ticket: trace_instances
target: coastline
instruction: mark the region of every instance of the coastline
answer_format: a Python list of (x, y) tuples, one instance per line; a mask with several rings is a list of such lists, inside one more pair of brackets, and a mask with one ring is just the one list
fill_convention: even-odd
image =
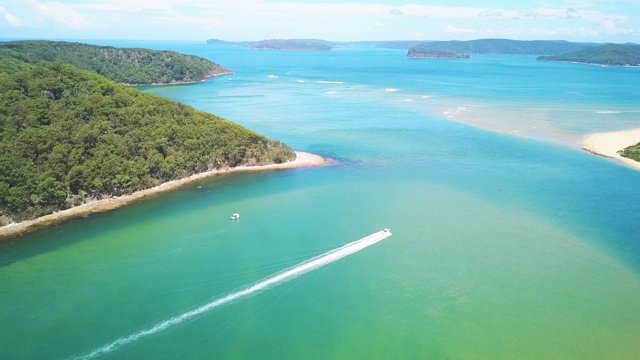
[(181, 81), (183, 82), (178, 81), (169, 83), (162, 83), (140, 84), (133, 84), (125, 83), (123, 84), (132, 87), (159, 86), (182, 85), (194, 84), (206, 82), (211, 78), (227, 75), (231, 75), (235, 74), (234, 71), (229, 70), (224, 72), (213, 74), (207, 75), (204, 79), (195, 81)]
[(590, 153), (612, 159), (619, 163), (630, 167), (640, 171), (640, 163), (631, 159), (620, 156), (617, 152), (629, 146), (634, 145), (640, 142), (640, 128), (630, 130), (611, 132), (595, 133), (588, 136), (583, 140), (581, 145), (582, 149)]
[(10, 224), (0, 227), (0, 241), (12, 236), (21, 235), (39, 229), (64, 222), (74, 218), (82, 217), (115, 209), (141, 200), (159, 194), (179, 188), (197, 181), (205, 179), (221, 174), (241, 172), (253, 172), (322, 166), (326, 164), (325, 159), (321, 156), (309, 153), (296, 151), (296, 159), (285, 163), (253, 166), (239, 166), (234, 168), (211, 170), (206, 172), (195, 174), (185, 178), (170, 181), (154, 187), (138, 191), (128, 195), (94, 201), (34, 219)]

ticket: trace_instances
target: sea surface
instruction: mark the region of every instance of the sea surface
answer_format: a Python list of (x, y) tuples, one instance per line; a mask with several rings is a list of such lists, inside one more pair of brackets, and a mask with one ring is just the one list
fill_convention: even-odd
[[(405, 51), (359, 47), (340, 48), (330, 52), (281, 52), (191, 43), (92, 41), (96, 44), (173, 50), (205, 57), (236, 72), (198, 84), (140, 88), (228, 119), (301, 150), (330, 158), (329, 166), (268, 172), (224, 175), (114, 211), (72, 221), (0, 244), (0, 359), (639, 359), (640, 349), (640, 172), (579, 150), (580, 140), (589, 133), (640, 127), (640, 69), (536, 62), (534, 56), (474, 56), (467, 61), (405, 59)], [(354, 242), (389, 227), (392, 235), (377, 242)], [(237, 222), (228, 219), (235, 211), (242, 216)]]

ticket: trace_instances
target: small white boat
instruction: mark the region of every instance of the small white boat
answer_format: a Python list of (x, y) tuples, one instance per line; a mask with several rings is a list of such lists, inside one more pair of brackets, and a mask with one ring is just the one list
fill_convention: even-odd
[(234, 215), (233, 213), (230, 219), (232, 220), (236, 220), (239, 219), (240, 215), (238, 213), (234, 213)]

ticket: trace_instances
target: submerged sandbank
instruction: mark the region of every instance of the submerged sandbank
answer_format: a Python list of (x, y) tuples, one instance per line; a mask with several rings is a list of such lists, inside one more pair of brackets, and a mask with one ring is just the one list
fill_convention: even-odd
[(296, 159), (285, 163), (256, 166), (240, 166), (232, 168), (213, 170), (197, 174), (184, 178), (167, 182), (155, 187), (138, 191), (129, 195), (99, 200), (94, 201), (31, 220), (11, 224), (0, 227), (0, 240), (7, 237), (26, 233), (31, 231), (60, 223), (74, 218), (86, 216), (115, 209), (123, 206), (157, 194), (176, 189), (185, 185), (220, 174), (239, 172), (249, 172), (321, 166), (325, 164), (325, 159), (320, 156), (308, 153), (296, 151)]
[(620, 156), (618, 152), (630, 146), (640, 143), (640, 128), (614, 132), (607, 132), (591, 134), (582, 141), (582, 149), (593, 154), (611, 158), (620, 163), (640, 171), (640, 163), (631, 159)]

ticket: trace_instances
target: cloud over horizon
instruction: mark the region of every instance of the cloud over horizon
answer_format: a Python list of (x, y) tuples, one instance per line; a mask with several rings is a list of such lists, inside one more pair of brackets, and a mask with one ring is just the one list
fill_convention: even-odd
[(293, 1), (241, 0), (230, 2), (214, 2), (203, 0), (131, 0), (124, 2), (117, 0), (84, 1), (58, 0), (29, 0), (3, 5), (0, 9), (0, 28), (7, 37), (70, 38), (111, 38), (153, 40), (202, 40), (210, 37), (234, 41), (279, 38), (310, 37), (336, 41), (414, 39), (418, 34), (426, 39), (439, 40), (476, 38), (489, 35), (497, 37), (527, 39), (558, 36), (573, 40), (614, 41), (636, 41), (640, 31), (640, 4), (630, 0), (591, 1), (573, 0), (522, 1), (517, 6), (505, 0), (487, 1), (493, 6), (476, 6), (477, 1), (469, 0), (466, 6), (447, 6), (436, 3), (428, 4), (403, 3), (387, 0), (342, 3), (317, 1)]

